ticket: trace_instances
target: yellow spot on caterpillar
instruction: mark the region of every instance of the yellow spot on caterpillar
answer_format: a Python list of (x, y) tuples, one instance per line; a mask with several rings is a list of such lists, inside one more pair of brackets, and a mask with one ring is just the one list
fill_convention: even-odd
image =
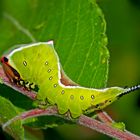
[(64, 94), (66, 92), (63, 90), (62, 89), (61, 94)]
[(53, 76), (49, 77), (49, 80), (52, 80), (53, 77), (51, 77)]
[(91, 95), (91, 98), (94, 99), (95, 98), (94, 95)]
[(54, 84), (54, 88), (58, 87), (57, 86), (57, 84)]
[(51, 69), (48, 69), (48, 73), (52, 72), (51, 71)]
[(80, 96), (80, 99), (83, 100), (84, 100), (84, 96)]
[(22, 85), (24, 84), (24, 81), (22, 80), (19, 81), (21, 86)]
[(27, 62), (25, 61), (23, 61), (23, 65), (26, 66), (27, 66)]
[(30, 87), (33, 89), (35, 89), (35, 85), (34, 84), (30, 84)]
[(30, 89), (30, 83), (28, 82), (26, 82), (25, 85), (26, 88)]
[(74, 99), (74, 95), (71, 95), (70, 98), (72, 101)]
[(48, 61), (47, 62), (46, 60), (45, 65), (48, 65)]

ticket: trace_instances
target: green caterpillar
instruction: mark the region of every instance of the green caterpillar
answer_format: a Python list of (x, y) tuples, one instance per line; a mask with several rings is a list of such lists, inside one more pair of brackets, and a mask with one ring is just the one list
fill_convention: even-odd
[(72, 117), (74, 118), (78, 117), (82, 114), (87, 112), (87, 110), (90, 112), (97, 110), (100, 110), (107, 106), (122, 96), (136, 89), (140, 88), (140, 86), (135, 86), (131, 88), (126, 88), (114, 87), (102, 89), (87, 88), (79, 86), (65, 86), (61, 81), (61, 76), (62, 68), (60, 64), (58, 56), (53, 46), (53, 41), (48, 42), (42, 42), (29, 45), (26, 45), (14, 50), (8, 55), (1, 58), (2, 65), (4, 70), (10, 81), (17, 85), (24, 86), (26, 89), (37, 90), (37, 95), (38, 107), (43, 107), (41, 106), (47, 107), (46, 103), (47, 104), (52, 105), (57, 105), (60, 114), (64, 114), (68, 111), (70, 111)]

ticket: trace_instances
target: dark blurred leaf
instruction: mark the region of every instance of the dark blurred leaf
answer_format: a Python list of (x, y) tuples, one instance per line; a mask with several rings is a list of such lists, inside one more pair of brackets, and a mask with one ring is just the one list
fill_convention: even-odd
[(40, 116), (42, 117), (38, 117), (33, 119), (29, 119), (25, 121), (24, 120), (24, 124), (25, 124), (33, 128), (39, 128), (37, 129), (42, 128), (42, 129), (49, 128), (53, 128), (59, 126), (57, 125), (62, 125), (67, 123), (68, 124), (73, 124), (75, 123), (67, 120), (63, 120), (65, 119), (55, 116)]
[(25, 138), (23, 139), (30, 140), (44, 140), (44, 136), (42, 130), (39, 130), (33, 129), (29, 127), (24, 127), (25, 129), (24, 128), (25, 134)]
[(13, 105), (19, 107), (17, 108), (22, 109), (22, 111), (31, 109), (32, 107), (33, 109), (32, 103), (33, 101), (27, 97), (16, 91), (12, 89), (11, 88), (4, 85), (0, 84), (0, 96), (2, 96), (6, 98), (11, 101)]
[[(102, 0), (98, 1), (104, 12), (106, 18), (107, 24), (107, 34), (109, 39), (109, 43), (108, 45), (109, 49), (111, 52), (110, 67), (109, 76), (108, 86), (112, 86), (116, 85), (123, 86), (130, 86), (135, 85), (140, 83), (140, 61), (139, 63), (140, 57), (140, 15), (139, 0), (119, 0), (115, 1), (109, 0)], [(137, 103), (140, 93), (138, 90), (137, 92), (133, 92), (133, 93), (122, 98), (122, 99), (115, 103), (110, 106), (109, 109), (110, 110), (112, 109), (111, 113), (110, 113), (113, 118), (119, 121), (121, 120), (126, 123), (126, 128), (131, 131), (136, 133), (136, 134), (140, 135), (140, 129), (138, 124), (140, 123), (140, 118), (139, 120), (140, 112), (140, 108), (136, 107)]]

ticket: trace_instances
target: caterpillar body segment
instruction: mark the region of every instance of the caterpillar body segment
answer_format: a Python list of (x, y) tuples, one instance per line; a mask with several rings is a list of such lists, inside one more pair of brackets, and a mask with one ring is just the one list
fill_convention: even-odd
[(140, 88), (140, 86), (136, 86), (131, 88), (127, 88), (113, 87), (103, 89), (99, 89), (89, 88), (78, 86), (67, 86), (62, 83), (62, 68), (60, 65), (59, 58), (53, 46), (53, 41), (49, 42), (41, 42), (29, 45), (26, 45), (14, 50), (8, 55), (1, 58), (2, 65), (5, 72), (9, 79), (16, 84), (24, 86), (28, 89), (34, 90), (36, 86), (38, 88), (37, 93), (38, 106), (49, 104), (52, 105), (57, 105), (60, 114), (64, 114), (69, 110), (73, 118), (79, 117), (83, 113), (84, 113), (88, 110), (99, 110), (104, 108), (122, 96), (136, 89)]

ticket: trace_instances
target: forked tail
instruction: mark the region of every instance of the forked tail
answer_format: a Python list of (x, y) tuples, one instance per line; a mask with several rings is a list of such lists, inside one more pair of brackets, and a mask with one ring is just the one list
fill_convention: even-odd
[(140, 85), (135, 85), (137, 86), (133, 86), (129, 88), (126, 88), (126, 91), (122, 93), (119, 95), (118, 94), (118, 98), (119, 98), (133, 91), (140, 89)]

